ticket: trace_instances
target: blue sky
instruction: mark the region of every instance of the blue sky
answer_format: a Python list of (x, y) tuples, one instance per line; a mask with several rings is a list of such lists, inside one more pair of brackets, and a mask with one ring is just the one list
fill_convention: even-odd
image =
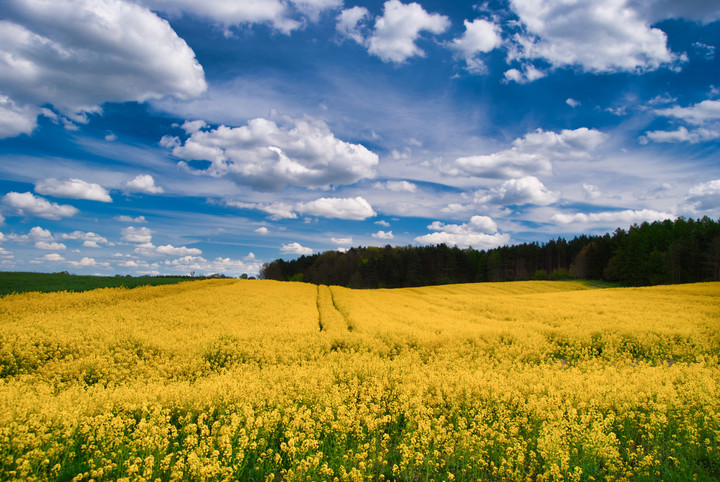
[(637, 223), (677, 217), (720, 217), (720, 3), (701, 0), (517, 0), (488, 2), (296, 0), (7, 0), (0, 4), (0, 269), (97, 274), (256, 274), (264, 262), (350, 246), (446, 244), (480, 249), (585, 233), (605, 233)]

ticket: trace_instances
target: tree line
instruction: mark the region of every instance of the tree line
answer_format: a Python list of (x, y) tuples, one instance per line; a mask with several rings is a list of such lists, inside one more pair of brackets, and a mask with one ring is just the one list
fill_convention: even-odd
[(627, 286), (639, 286), (720, 280), (720, 222), (706, 217), (697, 220), (682, 217), (677, 219), (638, 224), (603, 235), (579, 235), (568, 241), (560, 237), (544, 243), (525, 243), (486, 250), (462, 249), (441, 244), (432, 246), (414, 246), (356, 247), (345, 251), (328, 251), (287, 261), (280, 259), (265, 264), (260, 271), (260, 278), (345, 286), (353, 288), (389, 288), (422, 286), (455, 283), (514, 281), (538, 279), (590, 279), (617, 283)]

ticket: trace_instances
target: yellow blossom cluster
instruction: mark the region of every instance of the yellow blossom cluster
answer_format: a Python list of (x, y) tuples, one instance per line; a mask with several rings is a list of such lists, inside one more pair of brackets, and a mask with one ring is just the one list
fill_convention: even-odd
[(720, 283), (601, 290), (579, 282), (525, 282), (364, 291), (307, 284), (254, 280), (207, 280), (170, 286), (97, 290), (88, 292), (9, 295), (0, 299), (0, 479), (11, 480), (559, 480), (716, 480), (720, 474)]

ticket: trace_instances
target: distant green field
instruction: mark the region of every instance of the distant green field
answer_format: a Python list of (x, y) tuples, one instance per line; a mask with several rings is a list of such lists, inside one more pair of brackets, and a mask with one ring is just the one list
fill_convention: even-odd
[(115, 276), (111, 277), (74, 275), (65, 273), (4, 272), (0, 272), (0, 297), (12, 293), (70, 291), (79, 292), (108, 287), (118, 287), (133, 288), (138, 286), (171, 284), (198, 279), (203, 279), (178, 276), (144, 277)]

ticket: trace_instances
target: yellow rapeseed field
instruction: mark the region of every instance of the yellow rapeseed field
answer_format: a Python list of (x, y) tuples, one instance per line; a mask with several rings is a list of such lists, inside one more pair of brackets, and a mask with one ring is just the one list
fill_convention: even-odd
[(133, 289), (103, 289), (81, 293), (19, 294), (0, 298), (0, 480), (437, 480), (717, 480), (720, 476), (720, 283), (634, 288), (598, 289), (579, 282), (514, 282), (366, 291), (298, 283), (251, 280), (212, 280)]

